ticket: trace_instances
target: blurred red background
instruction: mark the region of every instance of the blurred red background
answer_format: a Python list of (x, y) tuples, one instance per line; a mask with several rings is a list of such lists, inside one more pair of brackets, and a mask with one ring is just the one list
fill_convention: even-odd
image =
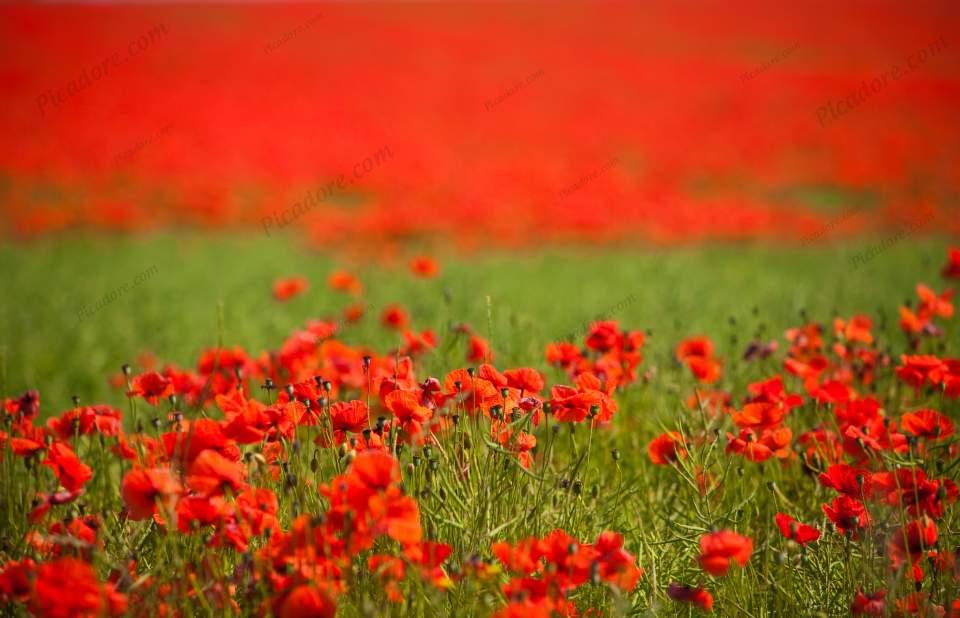
[[(5, 98), (0, 117), (0, 221), (8, 236), (21, 238), (82, 227), (137, 232), (177, 225), (276, 231), (305, 195), (344, 178), (294, 224), (316, 245), (445, 238), (467, 245), (532, 246), (546, 241), (687, 243), (708, 238), (820, 239), (912, 221), (921, 228), (958, 232), (957, 203), (960, 90), (960, 22), (955, 3), (846, 2), (838, 3), (715, 2), (402, 4), (47, 6), (0, 6), (0, 78)], [(900, 66), (900, 72), (861, 98), (849, 96)]]

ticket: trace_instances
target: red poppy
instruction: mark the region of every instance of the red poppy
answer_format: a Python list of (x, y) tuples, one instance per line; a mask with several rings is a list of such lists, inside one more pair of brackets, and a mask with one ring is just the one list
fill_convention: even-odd
[(823, 504), (822, 509), (840, 534), (849, 534), (854, 538), (858, 538), (858, 530), (872, 525), (872, 518), (863, 503), (846, 495), (840, 495), (834, 499), (830, 505)]
[(759, 434), (751, 429), (744, 429), (736, 436), (728, 432), (727, 436), (728, 444), (726, 448), (726, 453), (734, 453), (742, 455), (747, 459), (754, 462), (763, 462), (773, 457), (785, 459), (791, 456), (790, 446), (792, 435), (792, 429), (782, 427), (775, 429), (768, 429)]
[(647, 452), (651, 462), (657, 465), (666, 465), (686, 456), (686, 450), (684, 447), (684, 441), (680, 432), (667, 432), (653, 439), (648, 445)]
[(911, 564), (915, 564), (925, 556), (925, 552), (934, 547), (938, 539), (938, 533), (936, 525), (933, 520), (927, 517), (911, 521), (900, 528), (893, 531), (888, 544), (888, 551), (893, 568), (899, 568), (905, 561), (909, 560)]
[(853, 498), (861, 499), (872, 492), (871, 477), (870, 472), (842, 463), (832, 465), (823, 473), (819, 477), (821, 484), (838, 492)]
[(415, 275), (424, 278), (432, 278), (438, 275), (440, 271), (439, 263), (433, 258), (428, 256), (417, 256), (412, 259), (409, 264), (411, 272)]
[(327, 283), (330, 288), (337, 291), (347, 292), (354, 295), (360, 295), (363, 290), (361, 282), (353, 275), (344, 271), (337, 271), (329, 275)]
[(195, 492), (200, 495), (219, 495), (229, 488), (235, 494), (244, 487), (244, 481), (246, 473), (242, 463), (225, 458), (219, 451), (208, 449), (201, 452), (190, 465), (186, 484)]
[(882, 589), (868, 595), (864, 594), (862, 590), (858, 590), (850, 609), (852, 615), (882, 616), (886, 615), (886, 590)]
[(872, 320), (866, 315), (853, 316), (849, 321), (845, 321), (839, 318), (834, 318), (834, 333), (839, 337), (848, 342), (858, 342), (867, 345), (873, 344), (873, 336), (871, 332), (872, 326)]
[(742, 411), (737, 411), (733, 412), (732, 417), (733, 422), (741, 429), (753, 429), (759, 431), (776, 428), (783, 422), (786, 412), (784, 408), (774, 403), (766, 402), (760, 402), (758, 403), (749, 403), (745, 404)]
[(699, 563), (704, 570), (714, 576), (722, 576), (726, 574), (734, 563), (744, 568), (753, 551), (753, 542), (750, 538), (728, 530), (722, 530), (717, 532), (703, 535), (700, 540), (700, 550)]
[(278, 612), (279, 618), (334, 618), (336, 611), (336, 603), (327, 591), (319, 587), (305, 584), (293, 588), (286, 596)]
[(714, 600), (712, 594), (702, 587), (695, 587), (674, 582), (669, 585), (666, 592), (670, 598), (676, 601), (689, 603), (698, 607), (703, 611), (708, 612), (712, 611)]
[(903, 414), (900, 423), (902, 430), (916, 437), (937, 440), (942, 440), (954, 434), (954, 424), (949, 418), (934, 410), (928, 409), (923, 409), (917, 411)]
[(809, 525), (800, 523), (790, 516), (784, 513), (776, 513), (775, 520), (777, 525), (784, 537), (801, 545), (805, 545), (820, 538), (820, 531)]
[(367, 428), (369, 421), (369, 414), (365, 403), (358, 400), (352, 400), (348, 402), (335, 402), (330, 408), (330, 416), (334, 434), (334, 442), (338, 445), (346, 441), (346, 432), (357, 434)]
[(947, 278), (960, 278), (960, 248), (956, 247), (948, 247), (947, 263), (943, 266), (942, 275)]
[(41, 565), (37, 568), (30, 603), (30, 611), (37, 616), (65, 618), (75, 616), (118, 615), (125, 613), (127, 608), (126, 596), (115, 591), (110, 584), (100, 584), (91, 565), (81, 560), (64, 557)]
[(675, 355), (678, 360), (687, 366), (696, 379), (703, 383), (710, 384), (716, 381), (720, 376), (720, 364), (713, 356), (714, 346), (711, 340), (704, 336), (686, 338), (675, 348)]
[(494, 354), (488, 341), (484, 338), (475, 334), (471, 334), (468, 340), (468, 346), (466, 356), (466, 361), (478, 363), (480, 362), (487, 363), (494, 361)]
[(387, 327), (397, 330), (401, 330), (405, 329), (409, 322), (409, 317), (403, 308), (398, 305), (390, 305), (382, 312), (381, 321)]
[(306, 278), (302, 277), (280, 278), (273, 285), (273, 295), (276, 300), (283, 302), (293, 298), (303, 293), (308, 287), (308, 282)]
[(385, 407), (397, 417), (401, 424), (406, 437), (419, 436), (422, 431), (422, 425), (432, 417), (432, 410), (420, 404), (419, 399), (415, 393), (399, 390), (395, 390), (387, 395), (384, 402)]
[(503, 372), (509, 386), (518, 389), (524, 394), (528, 394), (535, 395), (541, 392), (545, 384), (543, 376), (540, 372), (535, 369), (527, 367), (510, 369)]
[(69, 491), (77, 491), (93, 477), (93, 470), (78, 458), (70, 446), (62, 442), (55, 442), (48, 448), (46, 460), (42, 463), (51, 468), (62, 486)]
[(623, 334), (620, 329), (617, 321), (612, 320), (602, 321), (592, 324), (585, 338), (585, 344), (587, 348), (601, 352), (607, 352), (619, 346), (623, 339)]
[(138, 396), (143, 398), (152, 405), (156, 405), (161, 398), (165, 398), (175, 394), (174, 385), (172, 380), (154, 371), (150, 371), (136, 376), (131, 380), (131, 390), (127, 392), (127, 395), (133, 397)]
[(167, 510), (171, 510), (177, 497), (181, 492), (181, 488), (174, 476), (168, 468), (155, 468), (139, 469), (135, 468), (125, 475), (121, 484), (121, 492), (130, 520), (141, 520), (149, 518), (157, 513), (158, 502)]
[(914, 516), (925, 514), (938, 519), (944, 515), (945, 505), (956, 501), (960, 492), (956, 484), (951, 479), (941, 480), (928, 479), (925, 472), (918, 468), (899, 467), (893, 472), (880, 472), (872, 474), (871, 485), (874, 494), (880, 496), (889, 505), (906, 509), (908, 513)]

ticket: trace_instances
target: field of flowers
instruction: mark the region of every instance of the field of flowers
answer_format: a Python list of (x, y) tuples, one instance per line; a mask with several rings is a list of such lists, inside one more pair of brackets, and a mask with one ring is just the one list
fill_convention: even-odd
[(836, 5), (735, 0), (507, 2), (79, 2), (0, 5), (0, 616), (55, 618), (186, 616), (330, 617), (905, 616), (960, 618), (960, 345), (953, 290), (959, 275), (960, 13), (948, 0), (847, 0)]
[[(960, 276), (960, 251), (932, 243), (889, 247), (861, 269), (835, 270), (855, 257), (824, 249), (791, 254), (765, 249), (707, 249), (674, 254), (493, 256), (477, 261), (421, 255), (366, 269), (253, 241), (160, 238), (144, 243), (89, 246), (82, 241), (3, 249), (3, 260), (16, 266), (8, 287), (21, 301), (4, 303), (2, 474), (0, 593), (10, 612), (50, 616), (270, 614), (280, 616), (373, 615), (678, 615), (713, 611), (723, 615), (940, 615), (959, 612), (956, 424), (960, 380), (949, 278)], [(88, 298), (47, 294), (34, 281), (61, 291), (118, 250), (132, 262), (108, 281), (84, 282)], [(749, 303), (735, 292), (747, 276), (757, 288)], [(225, 259), (243, 265), (214, 281)]]

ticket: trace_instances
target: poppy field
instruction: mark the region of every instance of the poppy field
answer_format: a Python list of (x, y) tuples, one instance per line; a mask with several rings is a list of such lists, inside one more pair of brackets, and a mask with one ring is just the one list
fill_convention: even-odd
[[(951, 293), (945, 291), (960, 270), (960, 252), (934, 243), (889, 248), (859, 272), (833, 273), (835, 264), (853, 259), (836, 248), (784, 254), (766, 249), (707, 249), (669, 255), (629, 255), (491, 257), (477, 263), (423, 256), (353, 271), (335, 260), (260, 244), (255, 261), (236, 250), (252, 241), (160, 237), (147, 243), (92, 248), (82, 241), (3, 250), (22, 276), (9, 282), (24, 304), (5, 307), (4, 410), (2, 593), (10, 611), (47, 615), (546, 615), (847, 615), (942, 615), (958, 611), (956, 415), (960, 391)], [(98, 310), (76, 311), (83, 300), (30, 287), (38, 271), (52, 273), (47, 283), (60, 290), (116, 250), (135, 264), (112, 280), (87, 283)], [(25, 358), (40, 374), (66, 377), (52, 392), (24, 388), (32, 378), (12, 359)], [(59, 321), (73, 341), (37, 337), (37, 325)], [(752, 275), (757, 285), (756, 306), (736, 295), (736, 282)], [(203, 288), (221, 269), (224, 254), (246, 266)], [(179, 296), (182, 316), (142, 310)], [(711, 278), (683, 280), (720, 263)], [(172, 255), (195, 268), (178, 271)], [(102, 362), (89, 353), (100, 339)], [(598, 284), (591, 275), (616, 272)], [(611, 301), (610, 284), (624, 294)]]
[(953, 292), (960, 275), (957, 145), (960, 138), (960, 20), (952, 3), (851, 0), (832, 7), (743, 0), (655, 2), (10, 3), (0, 12), (0, 616), (542, 617), (661, 616), (960, 616), (960, 342)]

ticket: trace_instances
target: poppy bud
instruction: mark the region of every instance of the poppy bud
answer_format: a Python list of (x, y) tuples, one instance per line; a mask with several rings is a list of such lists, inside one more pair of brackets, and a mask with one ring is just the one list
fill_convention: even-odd
[(299, 453), (301, 449), (301, 444), (299, 440), (295, 438), (292, 442), (291, 445), (292, 450), (294, 454), (299, 454)]
[(462, 386), (461, 382), (458, 380), (454, 382), (454, 386), (458, 394), (462, 391)]
[(294, 396), (294, 388), (292, 384), (288, 384), (285, 388), (285, 392), (287, 393), (288, 397), (292, 399)]
[(467, 369), (467, 372), (470, 377), (473, 378), (475, 374), (475, 369), (472, 367), (471, 367)]
[(615, 449), (611, 449), (611, 454), (612, 458), (615, 462), (620, 460), (621, 456), (621, 455), (618, 449), (614, 448)]
[(368, 355), (364, 355), (362, 359), (363, 367), (366, 369), (368, 369), (370, 365), (372, 360), (371, 356)]
[(369, 441), (371, 437), (372, 431), (370, 428), (367, 428), (362, 430), (362, 435), (365, 441)]
[(583, 485), (582, 481), (578, 479), (574, 481), (571, 488), (573, 493), (578, 496), (582, 494)]
[(316, 452), (310, 462), (310, 471), (316, 473), (319, 467), (319, 461), (316, 456)]
[(511, 412), (510, 416), (511, 422), (518, 422), (521, 418), (521, 416), (519, 408), (515, 407)]
[[(421, 463), (421, 457), (418, 455), (413, 455), (412, 460), (412, 464), (411, 464), (413, 468), (418, 467)], [(411, 471), (412, 473), (412, 468)]]
[(559, 488), (565, 491), (570, 488), (570, 481), (566, 479), (561, 479), (559, 482)]
[(73, 395), (72, 398), (72, 402), (73, 400), (74, 407), (79, 407), (80, 403), (80, 399), (77, 395)]
[(415, 472), (415, 467), (413, 463), (409, 463), (408, 465), (407, 463), (407, 474), (412, 476)]
[(506, 399), (509, 393), (509, 389), (505, 387), (500, 389), (500, 391), (502, 398)]
[(593, 499), (597, 499), (599, 496), (600, 491), (598, 485), (594, 485), (591, 489), (590, 494)]
[(543, 403), (543, 409), (544, 413), (548, 415), (552, 413), (552, 406), (551, 402), (547, 401)]
[(154, 417), (151, 422), (151, 423), (155, 429), (159, 429), (161, 426), (161, 421), (159, 417)]
[(325, 380), (323, 384), (323, 387), (325, 391), (330, 392), (332, 389), (332, 385), (331, 381), (327, 380)]
[(129, 377), (131, 374), (131, 368), (129, 364), (123, 364), (121, 368), (121, 370), (124, 375)]
[(262, 386), (263, 389), (269, 391), (274, 389), (275, 385), (272, 379), (268, 377), (269, 378), (266, 378), (263, 385)]
[(459, 414), (455, 414), (450, 417), (452, 421), (455, 426), (459, 424), (460, 418)]
[(422, 451), (424, 456), (429, 459), (432, 457), (432, 450), (431, 446), (428, 444), (423, 447)]
[(429, 468), (431, 472), (437, 472), (439, 468), (439, 460), (435, 459), (430, 459), (429, 462)]
[(597, 404), (592, 404), (589, 409), (589, 414), (590, 418), (596, 417), (599, 413), (601, 407)]

